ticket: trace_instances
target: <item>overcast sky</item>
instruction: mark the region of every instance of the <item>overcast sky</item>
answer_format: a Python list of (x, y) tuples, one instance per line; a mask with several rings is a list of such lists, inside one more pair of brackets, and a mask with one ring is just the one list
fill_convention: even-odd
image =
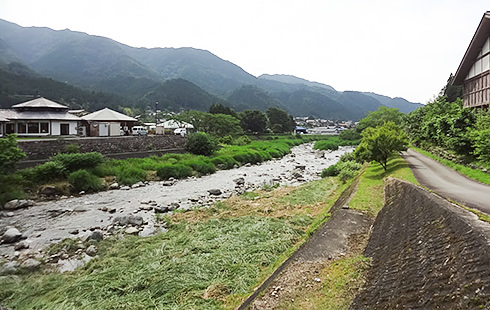
[(450, 73), (455, 72), (485, 11), (490, 9), (490, 1), (483, 0), (278, 0), (104, 0), (0, 0), (0, 18), (24, 26), (41, 26), (58, 30), (67, 29), (107, 37), (134, 47), (192, 47), (207, 50), (221, 58), (232, 62), (255, 76), (263, 74), (288, 74), (330, 85), (340, 91), (351, 90), (374, 92), (392, 97), (402, 97), (410, 101), (425, 103), (434, 98), (445, 84)]

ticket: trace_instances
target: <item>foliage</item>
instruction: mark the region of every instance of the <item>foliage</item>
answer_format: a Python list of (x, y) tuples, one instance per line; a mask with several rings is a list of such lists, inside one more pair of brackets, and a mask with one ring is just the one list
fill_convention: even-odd
[(196, 155), (201, 155), (208, 156), (214, 153), (217, 149), (217, 143), (209, 136), (204, 133), (199, 132), (192, 135), (188, 138), (185, 144), (185, 149), (189, 152)]
[(33, 168), (33, 176), (32, 174), (33, 181), (37, 182), (41, 184), (52, 181), (65, 179), (69, 171), (68, 171), (63, 163), (59, 161), (49, 161), (45, 163), (37, 166)]
[(354, 161), (346, 161), (344, 162), (340, 162), (336, 165), (338, 170), (339, 170), (338, 177), (344, 184), (347, 180), (348, 180), (356, 176), (362, 168), (362, 165)]
[(209, 109), (209, 113), (214, 114), (224, 114), (232, 116), (236, 118), (238, 118), (238, 113), (233, 109), (230, 107), (222, 105), (224, 104), (218, 103), (214, 103)]
[(91, 191), (95, 192), (102, 189), (102, 183), (100, 179), (96, 176), (92, 174), (85, 170), (81, 169), (73, 172), (68, 176), (68, 181), (72, 188), (75, 192), (86, 191)]
[(245, 132), (249, 132), (254, 134), (257, 133), (264, 133), (267, 127), (267, 119), (266, 115), (262, 112), (258, 110), (246, 110), (240, 113), (240, 117), (241, 119), (240, 124), (242, 128)]
[(191, 160), (186, 161), (182, 161), (181, 163), (190, 167), (201, 175), (213, 174), (212, 173), (216, 172), (216, 167), (210, 159), (206, 157), (202, 156), (198, 156), (198, 157)]
[(296, 124), (291, 115), (290, 115), (285, 111), (281, 109), (275, 107), (271, 107), (266, 110), (266, 114), (269, 122), (269, 126), (274, 133), (285, 133), (292, 132), (295, 128)]
[(234, 140), (233, 145), (242, 146), (246, 145), (251, 143), (252, 140), (246, 135), (244, 135), (239, 137)]
[(25, 193), (23, 184), (25, 180), (23, 178), (21, 174), (15, 173), (6, 175), (0, 174), (0, 209), (2, 209), (3, 205), (7, 202), (14, 199), (21, 199), (26, 198), (26, 193)]
[(173, 117), (178, 120), (183, 121), (190, 123), (194, 126), (196, 130), (215, 136), (219, 137), (223, 137), (227, 135), (235, 136), (242, 133), (242, 129), (240, 126), (240, 121), (235, 117), (230, 115), (224, 114), (217, 114), (207, 113), (196, 111), (190, 110)]
[(8, 173), (14, 171), (15, 167), (15, 163), (21, 160), (25, 157), (25, 154), (18, 148), (17, 143), (16, 134), (11, 134), (4, 137), (5, 138), (0, 138), (0, 174)]
[(83, 169), (92, 168), (102, 163), (104, 159), (103, 155), (97, 152), (91, 152), (87, 153), (74, 153), (66, 154), (60, 153), (50, 158), (50, 161), (55, 161), (60, 163), (64, 166), (67, 171), (71, 172), (76, 170)]
[(322, 178), (336, 176), (339, 174), (339, 171), (336, 165), (332, 165), (327, 168), (322, 170), (321, 175)]
[(382, 125), (387, 122), (392, 122), (398, 125), (401, 125), (403, 120), (404, 114), (395, 108), (388, 108), (384, 106), (380, 106), (376, 111), (369, 112), (364, 118), (360, 120), (358, 125), (356, 128), (357, 131), (360, 132), (369, 127), (375, 128), (376, 127)]
[(131, 185), (140, 182), (146, 181), (147, 176), (147, 172), (141, 168), (135, 166), (129, 165), (121, 165), (116, 168), (115, 171), (116, 180), (119, 184), (124, 185)]
[(362, 132), (362, 140), (355, 152), (356, 156), (360, 159), (367, 161), (375, 161), (381, 164), (386, 172), (388, 159), (392, 156), (397, 154), (400, 151), (406, 150), (408, 145), (408, 138), (406, 133), (401, 128), (401, 127), (390, 121), (385, 123), (382, 125), (375, 128), (369, 127)]
[(360, 134), (356, 129), (352, 128), (353, 129), (348, 129), (341, 132), (340, 131), (339, 138), (339, 139), (343, 140), (354, 141), (362, 139)]
[(181, 164), (176, 164), (172, 165), (163, 165), (159, 167), (156, 169), (157, 173), (158, 176), (162, 179), (169, 179), (171, 178), (180, 179), (192, 176), (192, 168), (188, 166)]
[(331, 139), (327, 140), (323, 140), (317, 141), (314, 145), (314, 149), (327, 150), (332, 150), (334, 151), (339, 149), (338, 139)]
[(231, 135), (227, 135), (225, 136), (220, 138), (219, 141), (222, 144), (226, 144), (230, 145), (233, 144), (233, 137)]

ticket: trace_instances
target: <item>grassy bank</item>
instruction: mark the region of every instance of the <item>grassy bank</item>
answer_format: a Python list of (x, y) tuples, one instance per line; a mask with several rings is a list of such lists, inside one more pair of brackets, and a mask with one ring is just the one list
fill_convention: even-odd
[(326, 178), (297, 187), (282, 187), (274, 190), (268, 189), (226, 200), (206, 209), (199, 209), (183, 213), (175, 213), (161, 219), (169, 223), (169, 232), (157, 236), (144, 238), (133, 236), (103, 240), (99, 245), (99, 256), (78, 271), (60, 274), (43, 271), (11, 277), (3, 277), (0, 293), (0, 303), (15, 309), (233, 309), (307, 238), (311, 230), (328, 217), (328, 208), (347, 185), (341, 184), (334, 178)]

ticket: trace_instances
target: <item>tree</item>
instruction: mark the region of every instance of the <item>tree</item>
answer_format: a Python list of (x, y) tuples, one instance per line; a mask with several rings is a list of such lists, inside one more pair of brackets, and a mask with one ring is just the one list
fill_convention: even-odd
[(200, 132), (192, 135), (188, 138), (185, 145), (185, 149), (189, 152), (196, 155), (200, 155), (209, 156), (213, 154), (217, 149), (217, 145), (215, 141), (209, 136), (204, 133)]
[(240, 123), (244, 131), (255, 133), (264, 133), (267, 127), (267, 119), (266, 115), (262, 112), (258, 110), (246, 110), (240, 113), (241, 120)]
[(192, 124), (196, 130), (207, 133), (214, 136), (221, 137), (228, 135), (236, 136), (242, 133), (242, 129), (240, 125), (240, 121), (236, 118), (230, 115), (222, 114), (214, 114), (197, 111), (190, 110), (182, 113), (173, 118), (180, 121), (184, 121)]
[(238, 115), (236, 111), (230, 107), (224, 105), (220, 103), (214, 103), (209, 109), (209, 113), (214, 114), (224, 114), (232, 116), (236, 118), (238, 118)]
[(0, 138), (0, 174), (5, 174), (14, 170), (15, 166), (17, 162), (25, 157), (25, 153), (22, 152), (18, 147), (16, 138), (16, 134), (10, 134), (4, 138)]
[(375, 128), (371, 127), (366, 128), (362, 133), (362, 140), (355, 152), (356, 157), (365, 161), (376, 161), (383, 167), (386, 172), (387, 168), (387, 162), (390, 157), (398, 153), (398, 152), (407, 150), (408, 144), (408, 137), (401, 127), (392, 122), (387, 122), (382, 125)]
[(285, 111), (281, 109), (273, 107), (271, 107), (266, 110), (266, 114), (268, 118), (270, 127), (274, 133), (281, 133), (290, 132), (294, 130), (296, 125), (291, 115), (290, 115)]
[(366, 117), (360, 120), (359, 124), (356, 128), (358, 132), (362, 132), (365, 128), (372, 127), (374, 128), (378, 126), (382, 125), (387, 122), (393, 122), (398, 125), (402, 124), (402, 119), (403, 121), (404, 114), (395, 108), (388, 108), (384, 106), (380, 106), (376, 111), (369, 112)]

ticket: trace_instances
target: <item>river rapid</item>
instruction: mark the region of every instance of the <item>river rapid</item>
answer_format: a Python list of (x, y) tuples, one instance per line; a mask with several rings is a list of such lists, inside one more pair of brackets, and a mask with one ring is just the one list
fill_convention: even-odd
[[(144, 186), (126, 190), (118, 189), (56, 200), (37, 202), (34, 206), (9, 212), (0, 212), (0, 235), (10, 227), (16, 227), (22, 234), (29, 248), (15, 251), (14, 244), (0, 244), (0, 255), (9, 260), (25, 257), (39, 257), (46, 246), (59, 242), (66, 238), (81, 238), (92, 231), (101, 231), (108, 235), (116, 217), (133, 215), (142, 217), (144, 224), (139, 227), (139, 236), (146, 236), (164, 231), (164, 227), (158, 226), (155, 213), (152, 206), (167, 206), (172, 204), (183, 210), (202, 205), (206, 205), (239, 193), (236, 180), (242, 178), (241, 190), (252, 190), (267, 185), (277, 184), (294, 186), (320, 178), (320, 174), (322, 170), (337, 162), (341, 155), (352, 151), (353, 147), (341, 147), (336, 151), (323, 151), (313, 150), (313, 143), (308, 143), (293, 148), (291, 153), (280, 159), (272, 160), (256, 165), (246, 165), (235, 169), (218, 171), (211, 175), (177, 181), (169, 187), (167, 182), (150, 182)], [(220, 190), (220, 195), (209, 194), (209, 190)]]

